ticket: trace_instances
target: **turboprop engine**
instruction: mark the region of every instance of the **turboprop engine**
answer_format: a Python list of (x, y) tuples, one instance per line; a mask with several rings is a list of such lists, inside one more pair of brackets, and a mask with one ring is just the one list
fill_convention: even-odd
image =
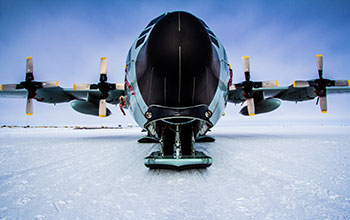
[[(270, 112), (275, 110), (281, 105), (281, 101), (279, 99), (273, 98), (266, 98), (268, 99), (264, 99), (256, 103), (254, 103), (255, 107), (255, 114), (258, 114)], [(248, 107), (246, 106), (241, 109), (240, 114), (247, 116), (249, 115), (248, 112)]]
[[(111, 90), (118, 90), (124, 95), (124, 84), (116, 83), (107, 83), (107, 58), (102, 56), (100, 63), (100, 79), (98, 84), (73, 84), (73, 91), (79, 91), (86, 92), (92, 90), (96, 90), (93, 92), (89, 92), (86, 100), (74, 100), (71, 104), (72, 108), (76, 111), (81, 113), (86, 114), (102, 117), (106, 117), (112, 114), (111, 112), (106, 106), (107, 103), (111, 103), (115, 100), (108, 99)], [(122, 107), (124, 106), (121, 106), (121, 109), (123, 112)]]
[[(99, 116), (99, 105), (96, 103), (91, 102), (83, 100), (74, 100), (73, 102), (72, 100), (71, 106), (74, 110), (80, 113), (85, 114), (97, 116)], [(107, 107), (106, 110), (106, 115), (104, 116), (108, 116), (112, 113), (111, 112)]]

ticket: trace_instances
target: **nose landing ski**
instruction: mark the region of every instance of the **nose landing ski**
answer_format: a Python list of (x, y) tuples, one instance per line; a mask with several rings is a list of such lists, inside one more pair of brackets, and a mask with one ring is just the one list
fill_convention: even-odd
[[(161, 150), (153, 153), (144, 159), (144, 163), (146, 167), (150, 168), (171, 169), (181, 170), (185, 169), (198, 168), (206, 168), (212, 165), (212, 158), (206, 155), (202, 152), (196, 151), (194, 147), (195, 140), (193, 131), (186, 129), (185, 125), (175, 124), (174, 129), (170, 128), (167, 132), (163, 132), (163, 135), (160, 140)], [(169, 132), (172, 132), (173, 135), (164, 135)], [(191, 129), (191, 126), (187, 128)]]
[(156, 151), (144, 159), (144, 163), (146, 167), (156, 169), (170, 169), (181, 170), (185, 169), (202, 168), (206, 168), (211, 166), (212, 164), (212, 158), (206, 155), (202, 152), (197, 151), (192, 155), (187, 155), (183, 156), (180, 158), (175, 158), (171, 156), (162, 156), (161, 152), (160, 151)]

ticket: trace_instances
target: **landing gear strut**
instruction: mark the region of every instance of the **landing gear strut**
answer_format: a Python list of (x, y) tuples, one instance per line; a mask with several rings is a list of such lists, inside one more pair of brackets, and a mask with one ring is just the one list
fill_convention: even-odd
[(195, 139), (194, 135), (196, 131), (195, 130), (195, 125), (190, 123), (186, 124), (173, 123), (175, 124), (164, 124), (160, 133), (160, 150), (152, 153), (144, 159), (145, 166), (149, 168), (163, 168), (178, 169), (201, 168), (206, 168), (212, 165), (212, 158), (206, 155), (202, 152), (196, 151), (194, 147)]
[(182, 155), (181, 150), (181, 144), (180, 135), (179, 126), (177, 123), (176, 128), (175, 140), (174, 151), (174, 159), (180, 159)]

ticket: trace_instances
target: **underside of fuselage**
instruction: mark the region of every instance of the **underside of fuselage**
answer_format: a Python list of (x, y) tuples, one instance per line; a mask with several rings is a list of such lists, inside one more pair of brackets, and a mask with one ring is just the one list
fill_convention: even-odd
[(220, 75), (220, 63), (217, 52), (212, 44), (210, 36), (203, 22), (191, 14), (184, 12), (173, 12), (166, 14), (158, 20), (150, 32), (147, 40), (138, 53), (136, 61), (136, 74), (137, 82), (142, 98), (149, 108), (145, 115), (147, 122), (144, 126), (153, 140), (158, 139), (161, 145), (160, 151), (145, 159), (145, 166), (153, 168), (171, 167), (175, 168), (194, 167), (206, 167), (211, 165), (211, 158), (194, 150), (195, 139), (206, 134), (209, 128), (213, 126), (209, 119), (213, 115), (208, 107), (212, 102), (218, 87)]

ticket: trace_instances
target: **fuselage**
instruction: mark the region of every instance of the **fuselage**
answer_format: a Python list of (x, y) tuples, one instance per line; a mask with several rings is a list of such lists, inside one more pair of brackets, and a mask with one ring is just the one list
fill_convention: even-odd
[(230, 78), (228, 61), (224, 47), (205, 23), (198, 18), (186, 12), (173, 12), (166, 13), (154, 19), (149, 23), (136, 40), (129, 51), (126, 62), (126, 74), (125, 79), (127, 100), (129, 108), (139, 126), (144, 127), (148, 120), (145, 114), (151, 106), (158, 106), (165, 107), (170, 109), (189, 108), (197, 106), (206, 106), (212, 114), (209, 119), (211, 124), (215, 125), (224, 111), (227, 102), (228, 90), (228, 83)]

